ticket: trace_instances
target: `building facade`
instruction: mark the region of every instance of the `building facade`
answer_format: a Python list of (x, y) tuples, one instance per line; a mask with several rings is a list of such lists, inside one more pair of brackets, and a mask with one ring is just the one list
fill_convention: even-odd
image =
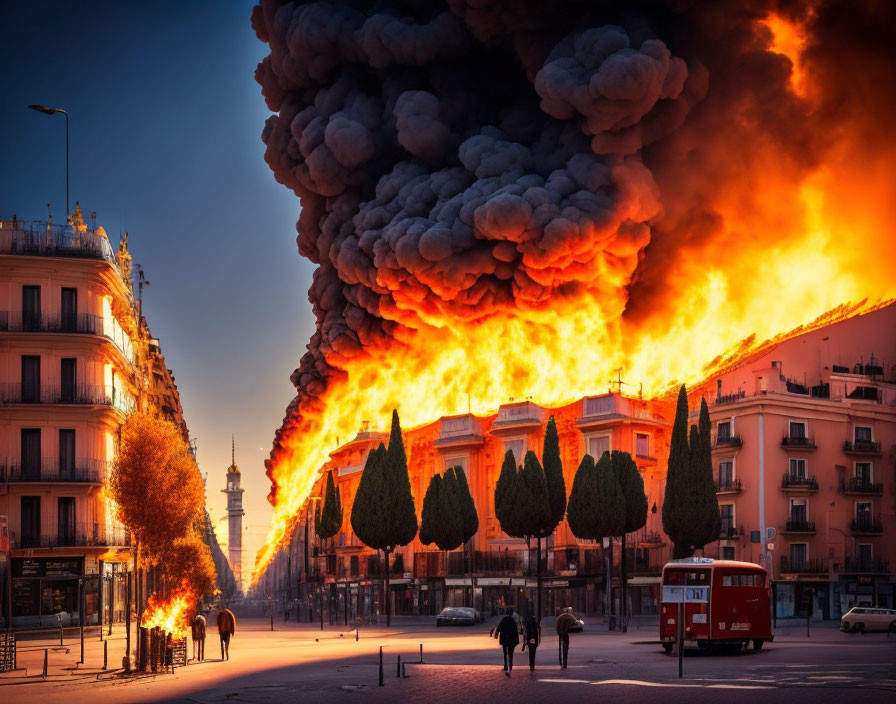
[(87, 227), (78, 206), (65, 224), (0, 220), (0, 519), (7, 523), (10, 537), (0, 565), (10, 571), (2, 583), (10, 586), (3, 595), (3, 626), (17, 628), (114, 622), (124, 620), (129, 571), (133, 569), (130, 537), (119, 522), (105, 488), (117, 448), (119, 427), (134, 408), (152, 408), (173, 419), (187, 436), (176, 387), (155, 340), (151, 338), (132, 291), (131, 264), (126, 235), (116, 252), (101, 227)]
[[(886, 543), (896, 526), (896, 304), (767, 347), (690, 390), (691, 422), (696, 423), (701, 397), (708, 401), (713, 429), (713, 460), (722, 525), (720, 540), (705, 546), (704, 554), (765, 564), (772, 576), (776, 617), (836, 618), (857, 602), (892, 607), (896, 543)], [(425, 492), (432, 475), (456, 464), (464, 468), (479, 515), (479, 531), (465, 547), (447, 554), (415, 541), (397, 551), (389, 566), (393, 614), (435, 614), (445, 605), (470, 603), (487, 613), (507, 604), (530, 613), (535, 592), (535, 552), (521, 540), (504, 535), (494, 514), (494, 489), (506, 449), (520, 460), (528, 449), (541, 456), (546, 421), (553, 415), (557, 424), (567, 492), (583, 454), (599, 457), (606, 450), (625, 450), (635, 458), (648, 498), (647, 526), (628, 537), (629, 611), (634, 614), (655, 614), (660, 571), (673, 552), (662, 527), (662, 506), (675, 397), (646, 400), (609, 392), (551, 410), (528, 401), (504, 403), (495, 415), (447, 417), (404, 433), (411, 484), (419, 517)], [(294, 605), (300, 618), (340, 621), (384, 613), (382, 557), (359, 542), (349, 526), (352, 502), (368, 453), (389, 436), (364, 427), (352, 441), (334, 450), (286, 545), (260, 577), (254, 592), (288, 610)], [(605, 613), (611, 601), (619, 614), (619, 543), (614, 547), (612, 575), (609, 579), (609, 549), (574, 538), (564, 520), (546, 544), (545, 613), (567, 604), (584, 613)], [(323, 496), (326, 473), (332, 470), (345, 512), (342, 531), (323, 542), (313, 534), (313, 504)]]

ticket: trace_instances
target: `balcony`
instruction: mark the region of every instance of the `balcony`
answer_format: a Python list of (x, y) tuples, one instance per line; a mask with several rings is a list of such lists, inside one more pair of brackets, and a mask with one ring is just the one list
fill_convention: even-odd
[(0, 484), (21, 483), (80, 483), (102, 485), (107, 474), (108, 465), (105, 461), (86, 458), (77, 459), (73, 468), (62, 468), (58, 459), (52, 458), (42, 458), (41, 462), (35, 466), (24, 467), (16, 460), (8, 459), (0, 465)]
[(103, 335), (103, 320), (101, 316), (83, 313), (78, 314), (48, 315), (37, 313), (22, 313), (11, 311), (0, 311), (0, 332), (32, 332), (55, 333), (70, 333), (96, 335)]
[(719, 540), (734, 540), (738, 538), (740, 534), (736, 526), (723, 525), (720, 531)]
[(850, 527), (853, 533), (866, 535), (879, 535), (883, 533), (882, 523), (880, 517), (865, 516), (852, 520)]
[(99, 524), (91, 524), (75, 523), (70, 529), (55, 531), (50, 533), (34, 534), (11, 531), (11, 549), (79, 547), (126, 547), (131, 545), (131, 538), (129, 532), (122, 527), (108, 528)]
[(839, 571), (843, 573), (883, 574), (889, 574), (890, 570), (888, 561), (847, 557), (844, 564), (840, 567)]
[(125, 413), (132, 411), (135, 406), (134, 399), (119, 387), (81, 384), (65, 385), (61, 384), (51, 385), (42, 385), (19, 382), (0, 385), (0, 400), (7, 404), (90, 405), (111, 406)]
[(798, 450), (809, 451), (817, 449), (817, 448), (814, 438), (799, 436), (786, 435), (782, 437), (781, 447), (790, 450)]
[(115, 254), (107, 237), (92, 232), (77, 232), (67, 225), (54, 225), (42, 223), (27, 224), (19, 223), (19, 229), (0, 229), (0, 254), (74, 258), (100, 260), (116, 265)]
[(877, 483), (859, 478), (853, 477), (846, 480), (840, 480), (840, 491), (845, 494), (864, 495), (877, 495), (879, 496), (883, 494), (883, 487), (882, 483), (878, 482)]
[(728, 436), (715, 437), (712, 445), (713, 449), (725, 449), (729, 448), (734, 449), (742, 448), (742, 439), (740, 435), (726, 435)]
[(717, 494), (725, 494), (740, 493), (742, 489), (741, 479), (729, 478), (727, 479), (721, 479), (716, 481), (715, 488)]
[(793, 562), (786, 556), (781, 556), (781, 562), (780, 573), (822, 574), (827, 574), (828, 569), (826, 560), (818, 558), (812, 559), (805, 559)]
[(881, 455), (881, 443), (867, 440), (856, 440), (855, 442), (845, 441), (843, 447), (844, 453), (851, 455), (856, 455), (877, 456)]
[(497, 417), (491, 428), (492, 433), (513, 429), (536, 428), (541, 427), (542, 415), (541, 409), (533, 403), (528, 402), (505, 404), (500, 406)]
[(818, 484), (815, 476), (800, 476), (787, 473), (783, 475), (781, 487), (783, 491), (800, 492), (818, 492)]
[(441, 428), (439, 436), (434, 442), (435, 447), (454, 447), (484, 444), (484, 438), (478, 422), (472, 414), (441, 419)]
[(661, 417), (654, 415), (637, 400), (629, 398), (616, 394), (589, 397), (582, 400), (582, 416), (576, 418), (576, 425), (581, 429), (585, 429), (612, 425), (621, 421), (636, 421), (640, 423), (657, 426), (664, 426), (668, 423)]
[(738, 402), (746, 397), (746, 393), (743, 391), (738, 391), (737, 393), (717, 396), (714, 401), (714, 406), (726, 405)]
[(781, 532), (784, 534), (816, 534), (816, 526), (815, 522), (800, 520), (788, 520)]

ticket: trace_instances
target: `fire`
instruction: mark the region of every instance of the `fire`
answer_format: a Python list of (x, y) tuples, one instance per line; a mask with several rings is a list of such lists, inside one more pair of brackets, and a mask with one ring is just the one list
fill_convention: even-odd
[(179, 639), (185, 638), (190, 629), (190, 619), (196, 604), (197, 598), (190, 589), (186, 578), (166, 601), (154, 594), (149, 596), (147, 608), (141, 620), (141, 626), (149, 629), (157, 628)]
[[(605, 269), (573, 259), (569, 266), (595, 269), (591, 280), (544, 303), (520, 299), (470, 320), (469, 308), (454, 316), (445, 310), (454, 300), (448, 290), (437, 309), (421, 292), (419, 279), (405, 286), (377, 270), (365, 290), (389, 293), (369, 304), (393, 336), (357, 350), (323, 349), (325, 361), (335, 369), (318, 397), (302, 393), (285, 422), (269, 463), (275, 521), (254, 566), (257, 577), (280, 547), (332, 450), (353, 437), (366, 419), (385, 427), (392, 409), (397, 408), (406, 429), (456, 413), (492, 413), (512, 395), (551, 407), (604, 391), (618, 368), (649, 397), (663, 393), (677, 384), (698, 382), (753, 352), (768, 341), (869, 311), (896, 296), (896, 282), (887, 264), (896, 258), (896, 239), (888, 234), (896, 215), (892, 199), (895, 156), (892, 137), (879, 130), (880, 115), (865, 110), (860, 100), (853, 111), (833, 110), (840, 94), (816, 82), (824, 79), (838, 87), (838, 65), (822, 53), (807, 59), (809, 15), (797, 22), (772, 14), (760, 22), (771, 34), (766, 50), (787, 56), (793, 65), (789, 88), (781, 79), (786, 107), (779, 122), (760, 112), (775, 101), (750, 84), (758, 96), (757, 107), (722, 90), (717, 115), (696, 110), (677, 138), (653, 146), (650, 155), (659, 192), (666, 194), (660, 214), (631, 218), (651, 228), (651, 240), (630, 268), (615, 251), (603, 250)], [(752, 129), (763, 117), (765, 129)], [(828, 109), (813, 112), (816, 103)]]
[(806, 97), (809, 85), (801, 55), (807, 43), (807, 37), (802, 25), (791, 21), (777, 14), (771, 14), (762, 22), (771, 32), (773, 36), (771, 47), (772, 51), (787, 57), (792, 62), (792, 71), (790, 80), (793, 91), (798, 95)]

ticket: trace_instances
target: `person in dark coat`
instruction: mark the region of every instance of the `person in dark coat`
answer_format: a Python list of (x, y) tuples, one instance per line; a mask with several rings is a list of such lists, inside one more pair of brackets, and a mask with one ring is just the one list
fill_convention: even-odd
[(229, 609), (225, 608), (218, 613), (217, 622), (221, 645), (221, 654), (222, 660), (226, 659), (229, 660), (229, 643), (232, 637), (235, 633), (235, 616)]
[(541, 631), (540, 626), (535, 616), (531, 616), (526, 620), (524, 636), (525, 638), (523, 647), (528, 650), (530, 670), (535, 670), (536, 651), (541, 639)]
[(517, 624), (513, 617), (513, 607), (507, 609), (506, 614), (499, 623), (495, 631), (495, 635), (502, 647), (504, 658), (504, 667), (505, 675), (509, 678), (513, 665), (513, 656), (515, 647), (519, 644), (519, 632)]
[(191, 626), (193, 645), (193, 659), (200, 663), (204, 658), (204, 646), (206, 635), (206, 619), (201, 614), (197, 612), (192, 622)]
[(560, 643), (561, 654), (560, 659), (561, 669), (567, 669), (568, 654), (569, 648), (569, 633), (570, 629), (578, 625), (577, 620), (572, 613), (572, 607), (566, 607), (557, 619), (556, 627)]

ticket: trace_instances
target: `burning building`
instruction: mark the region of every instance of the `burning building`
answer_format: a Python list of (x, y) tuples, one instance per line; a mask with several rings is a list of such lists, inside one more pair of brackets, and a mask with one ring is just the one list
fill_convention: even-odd
[(277, 180), (300, 197), (297, 249), (318, 266), (309, 293), (318, 328), (292, 377), (297, 390), (267, 461), (276, 520), (257, 567), (262, 568), (284, 542), (329, 453), (369, 418), (381, 418), (397, 406), (407, 428), (472, 410), (482, 418), (510, 395), (530, 397), (543, 408), (561, 408), (593, 393), (619, 367), (652, 398), (679, 382), (699, 382), (781, 334), (836, 310), (848, 317), (896, 295), (886, 263), (896, 254), (886, 223), (892, 222), (896, 152), (880, 118), (896, 108), (893, 47), (888, 31), (895, 9), (874, 3), (757, 0), (749, 3), (464, 1), (288, 2), (265, 0), (253, 10), (252, 26), (271, 51), (255, 71), (271, 115), (264, 128), (265, 157)]

